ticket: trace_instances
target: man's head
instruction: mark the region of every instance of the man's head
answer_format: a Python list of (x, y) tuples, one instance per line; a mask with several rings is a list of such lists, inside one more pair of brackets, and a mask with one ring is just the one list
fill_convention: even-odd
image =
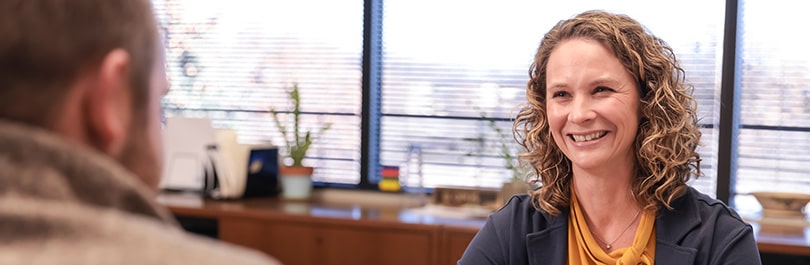
[(159, 101), (166, 88), (162, 51), (150, 2), (145, 0), (0, 0), (0, 118), (52, 130), (71, 141), (87, 145), (118, 160), (152, 188), (156, 187), (161, 170), (160, 121)]

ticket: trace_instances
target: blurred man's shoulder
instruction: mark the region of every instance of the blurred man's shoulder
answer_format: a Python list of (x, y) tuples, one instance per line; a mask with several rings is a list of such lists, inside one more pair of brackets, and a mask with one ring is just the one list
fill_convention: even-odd
[[(154, 222), (150, 220), (141, 220), (128, 224), (132, 231), (129, 236), (136, 237), (142, 236), (136, 231), (142, 231), (144, 235), (141, 240), (129, 241), (142, 251), (136, 252), (133, 258), (140, 258), (144, 255), (149, 255), (144, 259), (158, 263), (168, 259), (167, 264), (281, 264), (259, 251), (234, 245), (213, 239), (190, 234), (172, 225), (171, 226)], [(118, 240), (111, 237), (112, 242)]]
[(112, 209), (102, 209), (72, 204), (63, 205), (57, 209), (50, 207), (45, 209), (28, 211), (20, 209), (0, 201), (0, 219), (6, 220), (0, 226), (0, 234), (4, 239), (0, 244), (0, 264), (245, 264), (281, 264), (260, 252), (187, 233), (173, 224), (162, 222), (156, 219)]

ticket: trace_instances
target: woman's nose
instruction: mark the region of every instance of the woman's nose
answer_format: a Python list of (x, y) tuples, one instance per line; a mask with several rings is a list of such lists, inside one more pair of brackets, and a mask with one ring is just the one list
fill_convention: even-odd
[(570, 110), (568, 118), (569, 122), (577, 124), (585, 123), (592, 120), (596, 118), (596, 112), (594, 111), (592, 102), (585, 97), (578, 97), (580, 98), (575, 98), (573, 104), (570, 105)]

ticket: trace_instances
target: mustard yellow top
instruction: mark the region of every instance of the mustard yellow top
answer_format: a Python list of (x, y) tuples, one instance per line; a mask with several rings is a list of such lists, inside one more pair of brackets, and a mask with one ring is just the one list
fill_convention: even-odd
[(633, 265), (640, 264), (650, 265), (654, 264), (655, 248), (655, 244), (656, 238), (654, 225), (655, 221), (655, 217), (654, 213), (645, 211), (642, 216), (631, 246), (614, 250), (609, 253), (605, 252), (594, 238), (591, 233), (572, 187), (571, 194), (571, 203), (570, 210), (571, 212), (568, 225), (568, 264), (608, 265), (609, 264)]

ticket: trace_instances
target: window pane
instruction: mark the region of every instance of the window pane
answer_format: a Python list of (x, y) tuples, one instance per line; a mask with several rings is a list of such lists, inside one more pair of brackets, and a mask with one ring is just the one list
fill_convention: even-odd
[[(507, 133), (505, 141), (511, 141), (511, 118), (515, 116), (515, 106), (525, 101), (525, 87), (528, 80), (528, 71), (538, 44), (544, 33), (559, 21), (589, 9), (600, 9), (627, 14), (638, 20), (673, 47), (687, 73), (687, 78), (695, 87), (695, 95), (699, 102), (699, 115), (704, 128), (701, 151), (705, 176), (691, 183), (705, 193), (715, 194), (719, 81), (721, 66), (724, 4), (720, 1), (684, 1), (668, 6), (669, 12), (661, 12), (660, 4), (647, 1), (585, 1), (548, 3), (539, 1), (442, 1), (412, 0), (408, 1), (386, 1), (384, 5), (383, 38), (381, 163), (385, 165), (405, 165), (409, 150), (421, 150), (423, 163), (422, 169), (425, 186), (459, 186), (495, 188), (511, 176), (501, 155), (498, 133), (493, 129), (493, 123), (480, 119), (482, 115), (496, 119), (494, 126)], [(516, 144), (509, 142), (513, 153), (517, 153)], [(683, 18), (684, 13), (691, 14), (688, 19)]]
[(159, 19), (165, 30), (168, 69), (171, 81), (171, 91), (163, 101), (168, 115), (207, 116), (212, 117), (215, 127), (236, 129), (241, 142), (250, 144), (270, 142), (281, 147), (284, 143), (268, 111), (272, 107), (280, 111), (292, 110), (285, 91), (295, 83), (299, 85), (301, 94), (302, 128), (316, 130), (328, 122), (332, 123), (332, 129), (313, 145), (304, 163), (316, 167), (314, 180), (344, 183), (359, 183), (361, 84), (361, 68), (363, 5), (362, 0), (333, 1), (329, 0), (275, 1), (247, 0), (219, 1), (184, 0), (153, 0)]
[(806, 24), (804, 11), (810, 6), (805, 2), (783, 1), (744, 1), (741, 10), (742, 18), (740, 24), (742, 34), (740, 52), (742, 64), (738, 69), (741, 75), (740, 132), (738, 137), (739, 145), (738, 151), (735, 205), (742, 212), (755, 212), (762, 209), (754, 198), (746, 193), (757, 191), (782, 191), (807, 192), (810, 188), (810, 117), (810, 90), (806, 87), (810, 80), (810, 53), (804, 45), (802, 34), (796, 34), (795, 27)]

